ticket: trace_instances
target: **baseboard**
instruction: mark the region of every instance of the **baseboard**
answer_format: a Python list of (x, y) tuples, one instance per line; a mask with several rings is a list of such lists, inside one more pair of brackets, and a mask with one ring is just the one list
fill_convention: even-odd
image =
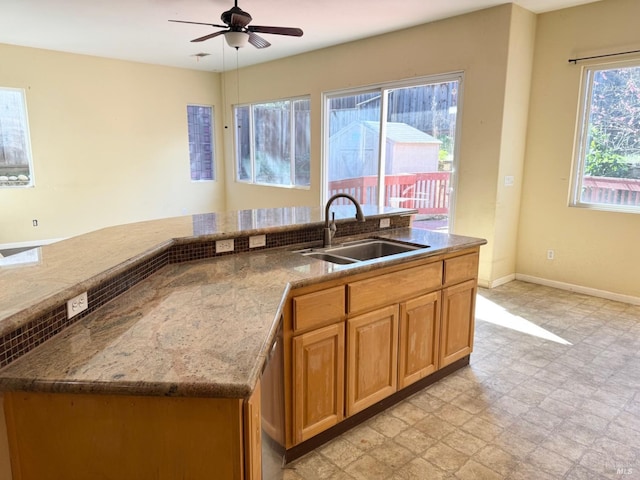
[(12, 243), (0, 244), (0, 250), (19, 248), (34, 248), (39, 246), (46, 245), (57, 242), (64, 239), (62, 238), (58, 238), (54, 239), (48, 239), (35, 241), (17, 242)]
[(478, 285), (483, 288), (487, 288), (489, 289), (497, 287), (510, 282), (516, 279), (516, 274), (512, 274), (499, 278), (495, 280), (478, 279)]
[(636, 297), (582, 286), (558, 281), (550, 280), (538, 277), (516, 273), (514, 279), (531, 283), (538, 284), (555, 288), (607, 299), (635, 305), (640, 305), (640, 297)]

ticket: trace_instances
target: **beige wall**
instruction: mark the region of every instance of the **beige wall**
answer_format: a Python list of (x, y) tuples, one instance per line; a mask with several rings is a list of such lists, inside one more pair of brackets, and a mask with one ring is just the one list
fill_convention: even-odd
[[(638, 244), (640, 217), (636, 214), (615, 213), (568, 207), (572, 160), (581, 77), (581, 64), (575, 65), (566, 62), (571, 58), (640, 48), (640, 30), (638, 26), (640, 3), (636, 0), (608, 0), (538, 16), (535, 54), (522, 203), (518, 241), (517, 272), (524, 275), (639, 298), (640, 294), (640, 251)], [(547, 249), (555, 249), (555, 260), (546, 260)]]
[[(90, 57), (0, 44), (0, 86), (26, 89), (36, 187), (0, 189), (0, 245), (30, 242), (66, 237), (111, 225), (156, 218), (224, 209), (224, 162), (219, 161), (218, 182), (195, 183), (190, 181), (186, 112), (187, 103), (220, 105), (219, 74)], [(219, 158), (222, 157), (222, 136), (218, 135)], [(39, 227), (32, 227), (33, 218), (39, 221)]]
[[(539, 15), (509, 4), (405, 30), (234, 71), (221, 75), (1, 45), (0, 85), (26, 88), (37, 186), (30, 189), (0, 189), (0, 244), (64, 237), (108, 225), (202, 211), (321, 204), (321, 96), (323, 92), (447, 72), (464, 71), (462, 125), (454, 232), (486, 238), (489, 243), (481, 251), (480, 281), (491, 286), (514, 276), (579, 286), (640, 298), (640, 282), (634, 272), (640, 267), (640, 252), (633, 243), (638, 231), (638, 215), (594, 211), (567, 207), (581, 68), (567, 63), (569, 57), (640, 48), (636, 18), (640, 18), (640, 4), (635, 0), (606, 0), (587, 5)], [(311, 189), (286, 189), (236, 183), (234, 179), (231, 104), (311, 94), (312, 112)], [(218, 183), (193, 183), (189, 182), (185, 113), (187, 102), (216, 105)], [(514, 176), (514, 186), (504, 186), (504, 176)], [(555, 249), (555, 261), (546, 260), (546, 250)], [(39, 219), (40, 227), (32, 228), (30, 220)]]
[[(321, 201), (321, 96), (323, 92), (428, 75), (464, 71), (462, 134), (454, 232), (486, 238), (490, 242), (481, 255), (480, 275), (486, 285), (496, 278), (493, 266), (496, 246), (508, 245), (508, 249), (500, 252), (500, 261), (506, 265), (498, 274), (513, 273), (518, 204), (506, 199), (507, 207), (497, 211), (497, 180), (503, 164), (516, 166), (507, 168), (520, 178), (519, 169), (523, 159), (524, 131), (507, 130), (510, 136), (504, 143), (503, 123), (516, 121), (516, 128), (526, 125), (528, 91), (535, 16), (519, 7), (504, 5), (498, 7), (413, 28), (255, 66), (227, 73), (224, 80), (226, 88), (224, 96), (228, 104), (259, 101), (306, 94), (311, 95), (312, 111), (311, 188), (307, 190), (274, 188), (235, 183), (232, 160), (233, 132), (231, 128), (225, 130), (227, 197), (227, 207), (232, 210), (260, 206), (319, 205)], [(496, 226), (496, 221), (506, 219), (510, 222), (506, 232)], [(505, 108), (505, 97), (514, 102)], [(238, 73), (240, 80), (239, 94), (236, 81)], [(510, 190), (519, 194), (519, 187)], [(515, 31), (524, 28), (523, 34)]]
[[(524, 162), (531, 79), (535, 39), (536, 16), (530, 12), (518, 7), (514, 7), (509, 38), (509, 47), (504, 96), (504, 106), (499, 166), (497, 175), (496, 190), (495, 232), (492, 247), (493, 254), (491, 276), (485, 287), (511, 280), (516, 269), (517, 240)], [(505, 177), (513, 177), (513, 184), (508, 184)]]

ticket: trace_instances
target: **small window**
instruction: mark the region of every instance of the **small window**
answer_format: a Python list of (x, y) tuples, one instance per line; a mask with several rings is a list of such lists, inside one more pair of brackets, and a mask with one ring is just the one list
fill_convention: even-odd
[(191, 181), (214, 180), (214, 153), (213, 130), (213, 109), (211, 106), (187, 105), (188, 123), (189, 146)]
[(307, 98), (289, 99), (257, 104), (235, 106), (236, 134), (236, 180), (242, 182), (290, 187), (308, 187), (310, 183), (310, 100)]
[(640, 213), (640, 61), (586, 67), (584, 71), (583, 93), (579, 129), (578, 145), (576, 153), (572, 201), (573, 206)]
[(33, 172), (29, 131), (27, 117), (25, 94), (23, 89), (0, 88), (0, 187), (24, 187), (33, 186)]

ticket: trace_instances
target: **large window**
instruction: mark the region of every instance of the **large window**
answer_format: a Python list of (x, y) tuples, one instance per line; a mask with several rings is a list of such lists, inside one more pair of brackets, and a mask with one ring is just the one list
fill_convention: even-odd
[(239, 106), (235, 107), (236, 133), (236, 180), (243, 182), (281, 186), (309, 187), (310, 183), (310, 99), (306, 97)]
[(210, 106), (188, 105), (187, 110), (191, 180), (195, 181), (210, 180), (214, 180), (214, 154), (213, 131), (213, 108)]
[(25, 96), (24, 90), (7, 88), (0, 88), (0, 187), (21, 187), (33, 185), (33, 172)]
[(459, 122), (462, 73), (415, 79), (410, 82), (399, 82), (360, 89), (337, 92), (325, 95), (324, 159), (325, 171), (325, 199), (336, 193), (350, 193), (363, 204), (418, 209), (414, 226), (445, 231), (449, 229), (453, 204), (453, 192)]
[(640, 212), (640, 60), (633, 63), (622, 63), (585, 67), (583, 74), (583, 95), (579, 119), (576, 153), (571, 204), (577, 206), (610, 210)]

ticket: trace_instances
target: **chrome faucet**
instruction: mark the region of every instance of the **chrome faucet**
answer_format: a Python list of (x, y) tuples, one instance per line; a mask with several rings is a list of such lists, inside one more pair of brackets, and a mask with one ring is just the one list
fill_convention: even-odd
[(354, 197), (345, 193), (338, 193), (330, 197), (325, 206), (325, 221), (324, 232), (323, 247), (330, 247), (332, 239), (336, 232), (335, 217), (335, 212), (332, 216), (331, 222), (329, 218), (330, 207), (332, 202), (338, 198), (347, 198), (356, 206), (356, 219), (360, 222), (366, 222), (360, 205)]

